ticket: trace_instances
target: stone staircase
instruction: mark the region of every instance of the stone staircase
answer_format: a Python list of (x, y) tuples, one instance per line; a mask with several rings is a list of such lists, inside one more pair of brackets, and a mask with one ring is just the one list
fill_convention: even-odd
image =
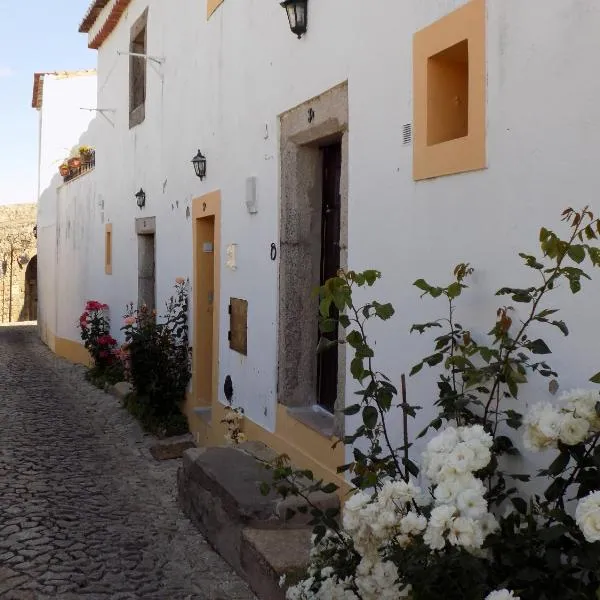
[[(297, 513), (289, 519), (285, 519), (289, 508), (296, 509), (303, 501), (296, 497), (282, 498), (272, 491), (265, 497), (260, 492), (260, 483), (270, 480), (271, 472), (265, 469), (264, 461), (275, 457), (275, 453), (262, 444), (249, 443), (234, 447), (193, 448), (186, 451), (178, 475), (178, 489), (179, 501), (184, 511), (204, 535), (209, 542), (248, 583), (260, 600), (285, 600), (285, 589), (278, 584), (282, 575), (286, 575), (286, 588), (304, 575), (308, 562), (312, 528), (307, 525), (311, 515)], [(310, 496), (310, 502), (322, 509), (339, 507), (338, 495), (318, 492)]]

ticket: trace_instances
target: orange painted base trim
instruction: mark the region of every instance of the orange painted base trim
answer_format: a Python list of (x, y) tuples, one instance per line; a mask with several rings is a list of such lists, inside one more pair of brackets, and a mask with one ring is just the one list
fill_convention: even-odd
[(91, 358), (88, 352), (82, 344), (68, 339), (56, 337), (53, 333), (46, 329), (41, 336), (42, 341), (58, 356), (67, 360), (73, 363), (80, 364), (87, 366), (91, 366), (92, 362)]
[[(345, 479), (337, 473), (337, 468), (346, 462), (344, 445), (340, 443), (333, 449), (336, 438), (327, 438), (290, 416), (284, 406), (278, 405), (275, 432), (270, 432), (247, 418), (243, 422), (243, 431), (249, 441), (261, 442), (279, 454), (286, 454), (297, 468), (310, 469), (316, 478), (335, 483), (340, 488), (338, 493), (342, 500), (352, 488)], [(213, 403), (210, 425), (193, 413), (191, 399), (187, 399), (185, 411), (188, 417), (190, 429), (194, 434), (199, 446), (224, 446), (226, 427), (221, 422), (225, 412), (225, 406), (219, 402)]]

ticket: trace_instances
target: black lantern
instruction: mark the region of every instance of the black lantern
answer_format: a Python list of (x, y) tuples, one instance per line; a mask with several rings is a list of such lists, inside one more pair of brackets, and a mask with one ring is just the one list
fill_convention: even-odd
[(202, 181), (206, 175), (206, 158), (199, 149), (197, 154), (192, 160), (196, 174)]
[(302, 35), (306, 33), (307, 29), (307, 8), (308, 0), (285, 0), (280, 4), (286, 10), (291, 31), (300, 39)]
[(145, 206), (146, 199), (146, 195), (143, 189), (141, 187), (139, 191), (135, 195), (138, 207), (141, 209)]

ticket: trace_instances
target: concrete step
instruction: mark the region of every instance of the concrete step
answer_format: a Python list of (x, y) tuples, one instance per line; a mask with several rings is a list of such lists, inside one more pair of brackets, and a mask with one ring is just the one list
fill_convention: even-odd
[[(271, 481), (272, 473), (266, 469), (263, 461), (274, 454), (270, 449), (253, 447), (244, 449), (237, 447), (192, 448), (186, 451), (178, 475), (178, 491), (179, 501), (184, 511), (214, 547), (250, 585), (260, 599), (273, 600), (284, 597), (279, 585), (280, 576), (287, 573), (290, 582), (307, 567), (311, 530), (307, 524), (311, 517), (297, 512), (295, 516), (286, 520), (287, 508), (296, 509), (305, 502), (293, 496), (284, 500), (274, 491), (263, 497), (260, 491), (260, 483)], [(339, 500), (336, 494), (315, 493), (309, 497), (311, 503), (322, 509), (339, 507)]]

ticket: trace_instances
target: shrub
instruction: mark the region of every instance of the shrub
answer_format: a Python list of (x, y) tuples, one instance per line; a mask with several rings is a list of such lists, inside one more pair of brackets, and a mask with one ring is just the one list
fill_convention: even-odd
[(93, 361), (95, 368), (99, 370), (105, 369), (113, 365), (116, 359), (115, 355), (116, 341), (110, 334), (110, 322), (108, 314), (108, 305), (95, 301), (91, 300), (86, 303), (84, 312), (80, 315), (79, 326), (81, 338)]
[[(581, 266), (600, 267), (600, 250), (595, 243), (600, 233), (600, 221), (586, 208), (578, 212), (569, 208), (562, 215), (570, 230), (566, 240), (544, 227), (540, 232), (541, 257), (521, 253), (524, 263), (540, 279), (527, 288), (503, 287), (496, 292), (522, 307), (520, 312), (511, 305), (499, 307), (487, 336), (456, 323), (455, 308), (472, 270), (468, 264), (459, 265), (449, 286), (437, 286), (420, 279), (413, 284), (425, 295), (445, 300), (447, 313), (443, 318), (411, 327), (420, 334), (435, 331), (434, 351), (412, 368), (413, 377), (426, 367), (439, 368), (437, 415), (418, 438), (435, 429), (418, 464), (412, 456), (407, 424), (420, 408), (407, 402), (404, 375), (400, 394), (389, 378), (375, 368), (375, 345), (366, 334), (369, 319), (389, 320), (395, 313), (392, 305), (373, 301), (356, 305), (355, 288), (372, 287), (381, 275), (378, 271), (343, 272), (320, 287), (321, 332), (333, 332), (339, 323), (343, 340), (322, 340), (319, 349), (346, 342), (352, 349), (351, 372), (358, 385), (357, 402), (344, 408), (344, 415), (358, 415), (361, 425), (342, 441), (353, 448), (353, 460), (338, 470), (349, 473), (355, 491), (346, 504), (342, 522), (331, 508), (323, 512), (312, 506), (314, 541), (307, 578), (287, 590), (287, 599), (394, 600), (404, 596), (417, 600), (596, 600), (600, 595), (600, 397), (597, 389), (565, 392), (557, 402), (536, 403), (525, 416), (519, 410), (524, 385), (533, 375), (547, 378), (551, 395), (558, 390), (557, 374), (546, 361), (551, 350), (537, 332), (551, 326), (568, 336), (568, 327), (547, 304), (550, 293), (564, 283), (577, 295), (588, 276)], [(526, 495), (518, 486), (533, 475), (507, 471), (519, 451), (508, 431), (524, 426), (523, 445), (530, 451), (548, 450), (554, 453), (551, 464), (536, 475), (544, 481), (544, 494)], [(314, 480), (310, 471), (296, 471), (284, 455), (274, 462), (274, 487), (283, 493), (301, 495), (308, 503), (310, 491), (334, 492), (337, 486)], [(391, 443), (390, 410), (401, 408), (404, 435), (399, 447)], [(421, 471), (428, 489), (419, 489), (414, 481)], [(267, 494), (271, 485), (263, 484), (260, 488)], [(600, 384), (600, 372), (590, 382)], [(312, 481), (308, 486), (301, 483), (304, 477)]]
[(180, 405), (185, 396), (185, 392), (191, 376), (189, 354), (188, 331), (188, 282), (178, 278), (175, 288), (175, 294), (168, 300), (166, 313), (159, 321), (155, 311), (150, 311), (145, 305), (136, 310), (132, 303), (128, 306), (125, 316), (125, 323), (122, 328), (126, 339), (124, 350), (128, 358), (127, 369), (137, 397), (136, 403), (141, 404), (146, 420), (166, 421), (181, 414)]

